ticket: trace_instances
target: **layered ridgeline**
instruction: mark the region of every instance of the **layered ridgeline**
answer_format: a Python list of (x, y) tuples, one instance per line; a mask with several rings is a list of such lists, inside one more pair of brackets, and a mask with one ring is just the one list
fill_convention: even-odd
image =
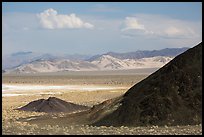
[(166, 56), (170, 57), (172, 56), (176, 56), (180, 54), (190, 48), (186, 47), (182, 47), (184, 48), (167, 48), (159, 50), (151, 50), (153, 51), (147, 50), (140, 50), (133, 52), (122, 53), (110, 52), (100, 55), (97, 55), (93, 56), (87, 60), (89, 61), (93, 61), (98, 58), (104, 55), (108, 55), (114, 57), (114, 58), (123, 59), (136, 59), (147, 58), (159, 56)]
[[(179, 55), (163, 67), (140, 82), (128, 90), (122, 97), (104, 102), (104, 106), (99, 110), (91, 114), (90, 118), (95, 117), (96, 120), (93, 123), (93, 125), (120, 126), (124, 125), (127, 126), (159, 125), (175, 125), (200, 124), (202, 121), (202, 42), (196, 46)], [(95, 105), (95, 110), (97, 107)]]
[(73, 61), (64, 59), (46, 60), (39, 60), (28, 63), (12, 69), (8, 70), (7, 71), (7, 72), (14, 73), (30, 73), (49, 72), (54, 72), (73, 71), (83, 71), (112, 70), (123, 70), (128, 69), (147, 68), (159, 68), (167, 63), (174, 58), (172, 57), (164, 57), (158, 56), (160, 57), (144, 58), (135, 60), (131, 59), (127, 59), (123, 60), (112, 57), (108, 55), (105, 55), (91, 62), (85, 61)]
[(31, 52), (22, 52), (15, 54), (11, 54), (13, 56), (3, 57), (3, 68), (2, 73), (31, 73), (48, 72), (52, 72), (75, 71), (87, 71), (110, 70), (123, 70), (127, 69), (148, 68), (160, 68), (171, 60), (177, 55), (183, 52), (189, 48), (175, 48), (173, 49), (168, 49), (148, 51), (140, 51), (125, 53), (117, 53), (111, 52), (100, 55), (97, 55), (89, 58), (86, 56), (73, 55), (73, 56), (64, 55), (60, 56), (55, 56), (48, 54), (39, 55)]

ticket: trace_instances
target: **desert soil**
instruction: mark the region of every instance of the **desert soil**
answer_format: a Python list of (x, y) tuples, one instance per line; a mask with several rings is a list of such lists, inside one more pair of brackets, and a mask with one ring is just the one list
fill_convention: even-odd
[(101, 75), (72, 75), (68, 74), (64, 75), (36, 75), (2, 75), (2, 87), (3, 85), (2, 94), (2, 134), (8, 135), (23, 134), (30, 134), (28, 135), (37, 134), (45, 135), (48, 134), (53, 134), (80, 135), (100, 135), (98, 134), (107, 135), (115, 134), (128, 135), (135, 135), (150, 134), (154, 135), (158, 134), (169, 135), (192, 135), (202, 135), (202, 125), (190, 125), (186, 126), (164, 127), (153, 126), (147, 127), (127, 127), (123, 126), (119, 127), (110, 127), (102, 126), (98, 127), (82, 124), (77, 124), (75, 125), (67, 123), (57, 124), (51, 124), (43, 123), (39, 124), (20, 121), (20, 119), (37, 116), (43, 116), (48, 114), (43, 113), (19, 111), (14, 109), (25, 105), (31, 101), (43, 98), (46, 99), (51, 96), (53, 96), (74, 103), (88, 106), (92, 106), (100, 103), (106, 100), (123, 95), (128, 89), (136, 83), (147, 77), (150, 74), (132, 74), (117, 75), (119, 74), (111, 75), (107, 74)]

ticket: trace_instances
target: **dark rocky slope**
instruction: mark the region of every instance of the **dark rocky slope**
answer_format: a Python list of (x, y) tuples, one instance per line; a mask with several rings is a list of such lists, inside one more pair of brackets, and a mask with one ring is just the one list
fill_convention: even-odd
[(119, 106), (116, 110), (112, 110), (108, 107), (102, 110), (105, 112), (109, 111), (108, 115), (103, 115), (103, 113), (97, 115), (100, 119), (93, 123), (93, 125), (119, 126), (123, 125), (128, 126), (135, 126), (158, 125), (175, 125), (200, 124), (202, 121), (202, 42), (196, 46), (179, 55), (163, 67), (145, 79), (135, 85), (126, 92), (122, 98), (121, 96), (121, 101), (116, 103), (112, 105)]
[(63, 100), (59, 99), (55, 97), (50, 97), (47, 99), (41, 99), (33, 101), (26, 105), (22, 107), (17, 109), (17, 110), (30, 111), (40, 112), (53, 113), (65, 112), (68, 113), (79, 111), (85, 110), (89, 109), (89, 107), (80, 105), (74, 104), (70, 102), (67, 102)]

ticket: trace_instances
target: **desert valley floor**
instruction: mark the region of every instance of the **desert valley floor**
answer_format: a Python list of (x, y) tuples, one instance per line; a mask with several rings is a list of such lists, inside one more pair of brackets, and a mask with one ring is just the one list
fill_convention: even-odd
[[(34, 74), (14, 74), (10, 75), (3, 74), (2, 79), (2, 134), (70, 134), (74, 135), (79, 134), (132, 134), (136, 135), (143, 134), (202, 134), (202, 125), (195, 125), (168, 127), (169, 126), (160, 127), (156, 126), (142, 127), (127, 127), (123, 126), (119, 127), (112, 127), (100, 126), (100, 127), (83, 124), (72, 124), (64, 122), (53, 123), (48, 121), (39, 120), (34, 122), (27, 122), (20, 120), (20, 119), (38, 116), (43, 116), (48, 114), (37, 112), (30, 112), (15, 110), (13, 110), (17, 108), (25, 105), (32, 101), (43, 98), (46, 99), (50, 97), (55, 97), (71, 102), (92, 107), (92, 106), (100, 103), (106, 100), (123, 95), (128, 89), (149, 75), (157, 69), (152, 69), (150, 70), (137, 70), (106, 72), (74, 72)], [(58, 114), (57, 117), (68, 117), (62, 114)]]

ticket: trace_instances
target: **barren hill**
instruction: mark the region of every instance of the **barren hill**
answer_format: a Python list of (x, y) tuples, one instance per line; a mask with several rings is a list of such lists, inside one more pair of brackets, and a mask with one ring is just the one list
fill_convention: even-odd
[[(120, 101), (116, 101), (112, 100), (112, 104), (102, 110), (100, 114), (97, 113), (97, 117), (101, 118), (92, 124), (95, 125), (118, 126), (124, 125), (128, 126), (159, 125), (175, 125), (200, 124), (202, 121), (202, 42), (196, 46), (179, 55), (167, 64), (157, 71), (145, 79), (135, 85), (131, 88), (121, 97)], [(116, 110), (114, 106), (119, 106)]]
[(47, 99), (41, 99), (33, 101), (26, 105), (22, 107), (17, 109), (17, 110), (30, 111), (40, 112), (53, 113), (64, 112), (68, 113), (84, 110), (88, 109), (90, 107), (75, 104), (70, 102), (67, 102), (63, 100), (59, 99), (55, 97), (50, 97)]

